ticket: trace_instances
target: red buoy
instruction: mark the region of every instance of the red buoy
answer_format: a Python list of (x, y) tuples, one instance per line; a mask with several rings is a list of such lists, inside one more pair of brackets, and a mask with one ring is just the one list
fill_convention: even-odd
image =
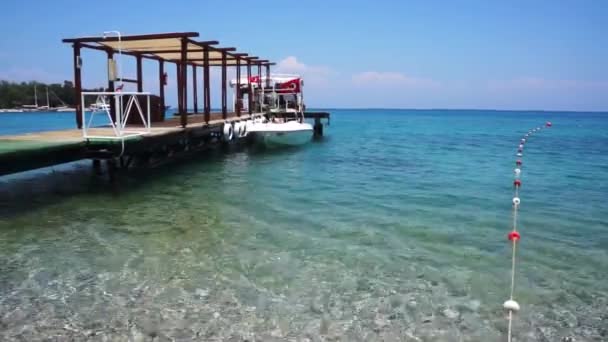
[(508, 239), (511, 241), (516, 241), (520, 240), (521, 237), (519, 232), (515, 231), (513, 231), (508, 234)]
[(515, 187), (520, 187), (521, 185), (521, 180), (519, 179), (515, 179), (513, 184), (514, 184)]
[(516, 159), (516, 165), (522, 165), (522, 161), (518, 159), (517, 161)]
[(523, 149), (522, 148), (518, 148), (518, 152), (521, 152), (519, 153), (523, 152)]
[(553, 124), (549, 121), (547, 122), (546, 123), (546, 127), (551, 127), (552, 125)]

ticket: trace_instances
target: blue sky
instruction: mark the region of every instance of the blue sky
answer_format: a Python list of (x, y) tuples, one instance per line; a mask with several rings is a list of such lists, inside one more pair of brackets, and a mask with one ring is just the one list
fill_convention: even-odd
[[(278, 71), (303, 73), (306, 83), (306, 101), (311, 107), (471, 108), (608, 111), (608, 1), (329, 1), (156, 1), (36, 1), (2, 0), (0, 15), (0, 79), (58, 81), (72, 78), (71, 47), (60, 42), (62, 38), (98, 34), (106, 30), (119, 30), (125, 34), (188, 31), (201, 32), (201, 40), (218, 40), (225, 46), (235, 46), (245, 52), (276, 61)], [(105, 67), (102, 54), (93, 52), (85, 56), (84, 86), (104, 85)], [(146, 90), (157, 91), (155, 63), (149, 62), (144, 69)], [(134, 75), (132, 58), (124, 58), (124, 72), (126, 77)], [(168, 102), (175, 103), (174, 83), (168, 86)], [(217, 92), (214, 88), (212, 104), (218, 104)]]

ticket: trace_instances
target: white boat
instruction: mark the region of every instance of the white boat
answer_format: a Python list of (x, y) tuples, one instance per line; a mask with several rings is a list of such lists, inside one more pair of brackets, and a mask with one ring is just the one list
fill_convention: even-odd
[(55, 107), (57, 112), (75, 112), (76, 110), (77, 109), (66, 106), (63, 106), (59, 107)]
[(47, 86), (46, 95), (47, 105), (45, 106), (38, 106), (37, 86), (38, 85), (34, 84), (34, 104), (28, 105), (23, 105), (21, 108), (23, 112), (45, 112), (52, 111), (52, 110), (49, 105), (49, 97), (48, 88)]
[(95, 111), (93, 112), (102, 111), (110, 111), (110, 105), (107, 103), (101, 102), (99, 101), (94, 103), (89, 106), (89, 111)]
[[(247, 77), (231, 81), (231, 87), (236, 88), (240, 85), (239, 91), (234, 93), (233, 103), (234, 111), (238, 105), (244, 110), (245, 104), (252, 103), (254, 113), (264, 113), (264, 117), (260, 117), (249, 121), (245, 124), (245, 135), (251, 135), (258, 141), (268, 146), (293, 146), (305, 144), (312, 140), (314, 133), (313, 126), (305, 122), (303, 97), (302, 93), (303, 81), (299, 75), (270, 75), (270, 77)], [(245, 96), (249, 98), (244, 102)], [(248, 100), (251, 95), (251, 101)]]
[[(50, 110), (52, 111), (61, 112), (73, 112), (77, 109), (68, 106), (57, 94), (47, 87), (47, 106), (48, 104)], [(51, 107), (49, 102), (48, 99), (49, 89), (52, 96), (53, 95), (61, 104), (61, 106)]]
[(256, 140), (261, 142), (268, 146), (295, 146), (302, 145), (311, 141), (313, 136), (313, 128), (311, 124), (305, 122), (301, 123), (297, 121), (277, 122), (270, 122), (264, 119), (263, 121), (256, 120), (247, 122), (246, 127), (247, 134), (253, 135)]

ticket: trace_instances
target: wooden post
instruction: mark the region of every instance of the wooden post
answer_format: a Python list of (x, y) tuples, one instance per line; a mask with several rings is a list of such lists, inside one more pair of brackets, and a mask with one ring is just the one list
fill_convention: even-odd
[(84, 105), (81, 100), (82, 87), (81, 80), (81, 70), (80, 47), (80, 43), (77, 42), (73, 44), (73, 53), (74, 75), (74, 86), (76, 109), (75, 113), (77, 126), (80, 130), (83, 124), (82, 119), (82, 114)]
[(194, 113), (198, 113), (198, 102), (197, 83), (197, 75), (196, 66), (192, 64), (192, 75), (193, 95), (193, 99)]
[(267, 76), (266, 83), (266, 87), (269, 88), (271, 87), (270, 70), (270, 64), (266, 64), (266, 78)]
[(180, 118), (180, 122), (182, 127), (186, 127), (188, 122), (187, 111), (187, 88), (186, 84), (187, 76), (187, 50), (188, 38), (182, 38), (181, 45), (181, 56), (180, 79), (180, 83), (178, 87), (182, 89), (182, 96), (180, 100), (181, 105)]
[(221, 77), (221, 88), (222, 110), (222, 115), (223, 119), (227, 119), (227, 65), (226, 52), (222, 52), (222, 56)]
[(143, 80), (142, 63), (142, 59), (141, 55), (138, 54), (136, 57), (136, 61), (137, 79), (137, 91), (139, 92), (143, 92)]
[(262, 84), (262, 65), (260, 64), (256, 65), (258, 66), (258, 88), (261, 88)]
[[(111, 117), (113, 122), (116, 122), (116, 114), (115, 97), (112, 96), (110, 102), (110, 115)], [(116, 91), (115, 90), (115, 82), (112, 80), (108, 80), (108, 87), (107, 91), (112, 92)], [(107, 58), (109, 59), (113, 59), (114, 52), (111, 50), (107, 50)]]
[(240, 61), (241, 61), (239, 57), (236, 58), (237, 61), (236, 74), (236, 79), (235, 98), (236, 96), (235, 105), (236, 113), (239, 118), (241, 114), (241, 108), (242, 104), (241, 97), (241, 85), (240, 81), (241, 75), (241, 66)]
[(176, 61), (176, 72), (177, 90), (178, 110), (178, 114), (179, 114), (181, 118), (181, 114), (183, 109), (183, 105), (182, 101), (183, 97), (182, 98), (181, 78), (181, 72), (180, 63)]
[(258, 102), (256, 102), (256, 106), (260, 105), (258, 112), (262, 112), (263, 110), (264, 93), (262, 90), (262, 65), (260, 64), (258, 64), (258, 90), (261, 98), (260, 98)]
[(314, 137), (319, 137), (323, 136), (323, 126), (321, 122), (321, 117), (319, 116), (315, 116), (314, 125), (313, 129), (314, 129), (313, 133)]
[(211, 104), (210, 97), (210, 76), (209, 53), (209, 47), (205, 46), (203, 53), (203, 57), (204, 61), (203, 60), (204, 67), (203, 65), (204, 77), (204, 102), (205, 102), (204, 106), (205, 122), (208, 123), (210, 119)]
[(165, 91), (164, 93), (165, 87), (164, 66), (164, 61), (160, 59), (159, 64), (159, 88), (160, 104), (161, 108), (160, 109), (162, 117), (164, 121), (165, 109)]
[(247, 72), (248, 92), (248, 112), (251, 116), (252, 113), (253, 97), (253, 89), (251, 81), (251, 62), (248, 58), (247, 63)]
[(96, 175), (101, 175), (102, 173), (101, 164), (101, 160), (99, 159), (93, 159), (92, 163), (93, 169)]

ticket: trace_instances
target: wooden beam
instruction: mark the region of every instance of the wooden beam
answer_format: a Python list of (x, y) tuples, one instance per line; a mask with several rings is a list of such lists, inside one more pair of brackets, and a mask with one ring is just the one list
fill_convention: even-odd
[(117, 78), (116, 81), (117, 81), (125, 83), (132, 83), (136, 84), (138, 83), (137, 79), (121, 78)]
[[(190, 62), (197, 62), (204, 61), (204, 58), (192, 58), (187, 60)], [(209, 61), (221, 61), (224, 59), (221, 57), (217, 57), (213, 58), (209, 58)], [(228, 58), (227, 56), (227, 59), (232, 60), (236, 60), (236, 58)]]
[(195, 43), (206, 45), (215, 45), (219, 44), (219, 41), (215, 40), (212, 40), (208, 41), (199, 41)]
[[(152, 40), (157, 39), (176, 38), (180, 38), (184, 39), (189, 38), (198, 37), (200, 33), (194, 32), (176, 32), (174, 33), (146, 34), (144, 35), (133, 35), (121, 36), (120, 41)], [(65, 43), (73, 43), (78, 42), (82, 43), (91, 42), (110, 42), (119, 41), (117, 36), (106, 37), (100, 36), (102, 37), (90, 37), (72, 38), (68, 38), (61, 40)]]
[(74, 90), (75, 94), (76, 106), (75, 117), (78, 129), (82, 129), (83, 124), (82, 119), (83, 104), (81, 100), (82, 87), (81, 78), (81, 63), (80, 50), (81, 48), (80, 43), (73, 43), (73, 56), (74, 78)]

